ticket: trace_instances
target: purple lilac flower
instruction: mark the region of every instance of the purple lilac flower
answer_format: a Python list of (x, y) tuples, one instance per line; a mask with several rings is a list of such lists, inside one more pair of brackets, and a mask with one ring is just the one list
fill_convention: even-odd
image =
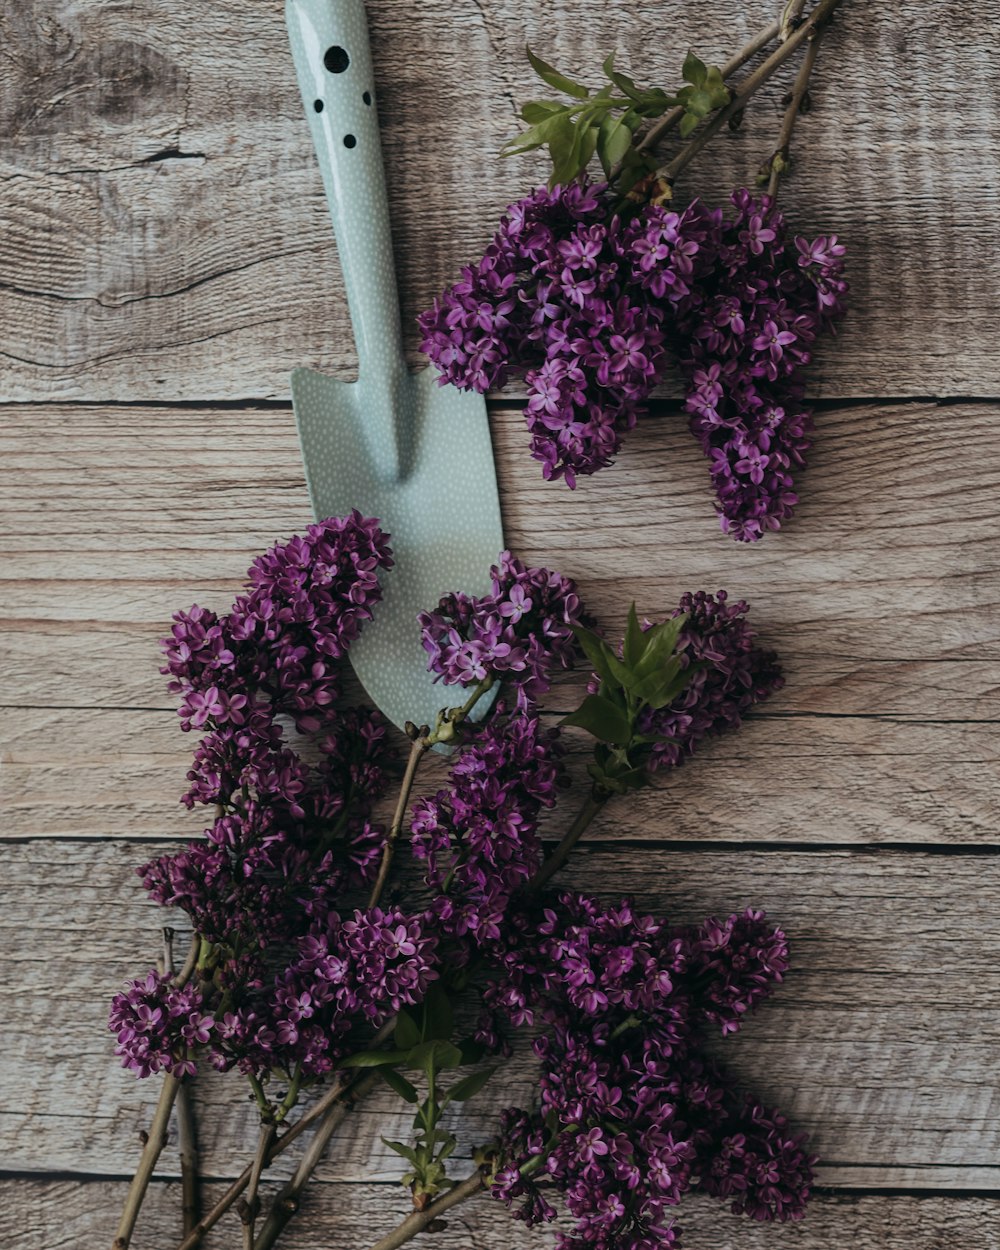
[(392, 566), (391, 551), (377, 521), (355, 511), (345, 518), (332, 518), (308, 527), (306, 534), (276, 545), (256, 560), (248, 573), (248, 592), (238, 597), (230, 613), (222, 617), (199, 607), (175, 615), (171, 637), (163, 641), (170, 691), (181, 694), (182, 729), (201, 729), (207, 725), (241, 727), (264, 702), (273, 714), (288, 714), (301, 732), (316, 732), (333, 719), (339, 686), (339, 663), (381, 597), (378, 573)]
[[(378, 523), (355, 514), (324, 522), (261, 555), (250, 570), (248, 590), (224, 617), (197, 607), (176, 615), (171, 637), (164, 644), (171, 690), (181, 696), (182, 728), (203, 730), (188, 776), (187, 806), (215, 805), (219, 812), (203, 839), (145, 865), (139, 872), (153, 900), (184, 911), (211, 952), (212, 1000), (191, 1005), (191, 1019), (212, 1011), (216, 1062), (241, 1062), (247, 1071), (290, 1070), (298, 1063), (314, 1076), (329, 1067), (332, 1043), (351, 1015), (366, 1020), (391, 1012), (425, 986), (434, 940), (422, 936), (394, 962), (387, 951), (411, 921), (379, 913), (340, 923), (344, 895), (371, 882), (381, 855), (385, 834), (371, 816), (385, 785), (386, 724), (375, 711), (338, 707), (339, 670), (347, 649), (379, 598), (378, 573), (392, 562)], [(141, 1075), (180, 1064), (192, 1069), (191, 1047), (209, 1041), (200, 1027), (190, 1039), (175, 1029), (188, 993), (148, 979), (117, 998), (111, 1015), (124, 1061)], [(306, 965), (301, 943), (336, 929), (346, 947), (337, 957), (345, 973), (335, 1023), (317, 986), (299, 982), (321, 974)], [(304, 758), (298, 738), (286, 738), (285, 718), (313, 741), (311, 758)], [(371, 950), (358, 952), (356, 932), (371, 933)], [(375, 949), (379, 940), (386, 947), (380, 966)]]
[(542, 1063), (539, 1106), (534, 1113), (512, 1110), (504, 1114), (493, 1193), (530, 1224), (556, 1215), (538, 1187), (539, 1180), (561, 1194), (575, 1223), (571, 1233), (557, 1235), (559, 1250), (631, 1250), (678, 1242), (671, 1214), (688, 1188), (699, 1185), (757, 1218), (798, 1218), (809, 1194), (812, 1159), (781, 1116), (740, 1094), (721, 1070), (701, 1056), (705, 1025), (731, 1032), (781, 978), (788, 965), (784, 934), (768, 928), (763, 913), (748, 911), (729, 920), (676, 929), (639, 912), (628, 902), (610, 908), (578, 895), (565, 894), (513, 914), (492, 956), (497, 975), (486, 995), (491, 1007), (517, 1023), (539, 1020), (545, 1027), (533, 1046)]
[(687, 296), (700, 248), (713, 231), (712, 217), (697, 202), (681, 213), (655, 207), (628, 222), (615, 214), (609, 188), (582, 182), (535, 192), (509, 207), (485, 254), (419, 318), (425, 351), (441, 372), (441, 381), (482, 392), (503, 386), (512, 374), (524, 375), (528, 393), (526, 420), (532, 436), (532, 455), (541, 462), (545, 479), (564, 478), (568, 485), (610, 463), (665, 368), (665, 322), (673, 305)]
[(797, 501), (792, 475), (803, 466), (810, 443), (811, 415), (803, 406), (802, 370), (810, 361), (815, 340), (844, 316), (847, 285), (842, 276), (845, 249), (835, 236), (789, 239), (782, 215), (767, 195), (755, 198), (745, 189), (733, 193), (734, 216), (722, 224), (716, 242), (717, 253), (713, 265), (701, 273), (694, 297), (677, 307), (673, 330), (687, 389), (686, 403), (691, 428), (709, 459), (723, 531), (742, 541), (754, 541), (789, 518)]
[(321, 1076), (329, 1073), (346, 1052), (345, 1037), (360, 1023), (377, 1028), (400, 1009), (418, 1003), (437, 974), (436, 965), (437, 936), (428, 931), (425, 917), (408, 915), (395, 908), (385, 911), (375, 907), (342, 918), (335, 907), (319, 914), (297, 944), (296, 955), (272, 981), (247, 984), (244, 970), (240, 970), (235, 1004), (217, 1023), (211, 1055), (213, 1064), (223, 1071), (236, 1066), (241, 1072), (258, 1074), (299, 1064), (305, 1076)]
[(533, 700), (549, 689), (551, 670), (556, 667), (569, 668), (572, 664), (575, 646), (572, 627), (580, 622), (581, 606), (574, 581), (543, 568), (528, 568), (508, 551), (501, 553), (499, 564), (491, 569), (492, 591), (479, 599), (460, 592), (445, 596), (435, 611), (419, 614), (423, 646), (429, 657), (428, 669), (447, 685), (470, 685), (495, 676), (517, 686), (521, 702)]
[(558, 788), (565, 783), (557, 730), (544, 730), (536, 712), (518, 711), (510, 715), (496, 714), (477, 732), (452, 765), (449, 788), (417, 801), (412, 808), (411, 846), (414, 856), (425, 863), (428, 884), (436, 891), (435, 914), (444, 931), (482, 943), (499, 937), (509, 900), (533, 876), (542, 862), (537, 820), (542, 809), (555, 805)]
[(503, 386), (512, 375), (524, 375), (528, 394), (526, 415), (535, 455), (547, 479), (564, 477), (568, 485), (610, 463), (674, 356), (679, 358), (692, 430), (708, 457), (723, 529), (741, 541), (753, 541), (789, 517), (797, 500), (792, 481), (810, 445), (811, 416), (803, 406), (802, 372), (818, 336), (832, 329), (845, 312), (844, 248), (834, 235), (789, 240), (782, 215), (765, 195), (756, 200), (745, 188), (734, 192), (732, 221), (695, 201), (681, 212), (647, 204), (627, 221), (615, 213), (615, 198), (605, 185), (584, 182), (539, 191), (510, 206), (485, 254), (419, 318), (425, 351), (441, 372), (441, 381), (482, 392)]
[(203, 1011), (204, 1001), (200, 990), (191, 983), (179, 988), (172, 985), (170, 977), (152, 971), (144, 978), (129, 982), (124, 992), (113, 997), (109, 1026), (117, 1035), (115, 1053), (121, 1057), (124, 1065), (142, 1078), (165, 1070), (176, 1078), (192, 1074), (195, 1068), (189, 1054), (193, 1047), (210, 1041), (214, 1024), (213, 1017)]
[(705, 737), (738, 728), (749, 708), (769, 697), (784, 684), (776, 654), (756, 646), (755, 636), (745, 618), (750, 606), (743, 600), (731, 603), (722, 589), (715, 595), (702, 591), (684, 594), (673, 616), (688, 615), (676, 649), (686, 664), (698, 666), (678, 700), (662, 709), (646, 711), (639, 725), (641, 733), (656, 737), (651, 747), (649, 765), (651, 769), (681, 765)]

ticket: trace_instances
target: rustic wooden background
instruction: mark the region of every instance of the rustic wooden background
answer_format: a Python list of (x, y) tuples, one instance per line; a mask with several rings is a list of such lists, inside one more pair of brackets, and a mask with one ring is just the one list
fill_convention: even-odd
[[(542, 483), (528, 455), (516, 395), (490, 405), (509, 544), (576, 577), (606, 624), (620, 624), (630, 598), (653, 614), (688, 588), (725, 586), (751, 599), (758, 628), (785, 656), (789, 684), (738, 736), (719, 741), (628, 812), (608, 813), (574, 863), (577, 884), (628, 890), (684, 918), (756, 903), (790, 931), (796, 968), (783, 993), (725, 1051), (741, 1074), (810, 1131), (823, 1158), (820, 1192), (804, 1225), (761, 1229), (697, 1199), (682, 1211), (690, 1250), (872, 1246), (973, 1250), (1000, 1247), (997, 755), (1000, 563), (997, 529), (1000, 270), (996, 259), (1000, 81), (994, 41), (1000, 2), (872, 5), (848, 1), (826, 41), (785, 204), (802, 230), (836, 230), (848, 240), (854, 297), (849, 323), (810, 374), (820, 429), (796, 522), (754, 548), (737, 546), (717, 533), (703, 462), (669, 396), (631, 438), (618, 465), (571, 493)], [(353, 363), (335, 251), (286, 47), (279, 0), (0, 0), (0, 437), (3, 453), (3, 679), (2, 1150), (5, 1245), (43, 1250), (107, 1245), (156, 1090), (120, 1071), (104, 1024), (109, 994), (156, 953), (161, 916), (144, 901), (133, 866), (201, 827), (177, 804), (188, 748), (158, 674), (157, 642), (173, 608), (194, 602), (225, 606), (254, 552), (309, 520), (287, 380), (300, 362), (348, 375)], [(520, 49), (525, 38), (557, 64), (593, 70), (611, 47), (645, 79), (672, 83), (686, 47), (719, 60), (775, 14), (780, 0), (579, 4), (563, 0), (372, 0), (369, 6), (409, 341), (413, 315), (484, 240), (504, 203), (543, 174), (532, 158), (500, 165), (494, 154), (514, 125), (514, 102), (534, 93)], [(393, 1160), (378, 1143), (390, 1102), (375, 1100), (324, 1168), (288, 1246), (356, 1250), (406, 1207)], [(780, 85), (690, 171), (686, 188), (714, 200), (750, 177), (778, 130)], [(250, 1109), (221, 1080), (198, 1082), (205, 1173), (214, 1183), (233, 1175), (252, 1145)], [(528, 1238), (485, 1199), (461, 1211), (436, 1243), (444, 1250), (520, 1245)], [(167, 1250), (178, 1231), (175, 1154), (168, 1148), (135, 1245)], [(522, 1065), (507, 1090), (470, 1107), (462, 1140), (474, 1141), (493, 1106), (532, 1083)], [(213, 1244), (235, 1246), (234, 1223)]]

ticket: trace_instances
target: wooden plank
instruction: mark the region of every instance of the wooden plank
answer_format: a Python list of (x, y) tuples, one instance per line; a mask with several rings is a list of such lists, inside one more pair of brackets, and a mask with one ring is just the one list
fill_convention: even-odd
[[(823, 1250), (835, 1245), (878, 1246), (888, 1250), (997, 1250), (1000, 1200), (991, 1197), (903, 1196), (870, 1196), (818, 1193), (813, 1199), (806, 1219), (799, 1224), (763, 1225), (732, 1216), (722, 1204), (701, 1196), (686, 1196), (677, 1214), (686, 1250)], [(126, 1190), (124, 1182), (94, 1182), (7, 1180), (1, 1186), (13, 1250), (63, 1250), (69, 1246), (101, 1246), (108, 1241)], [(405, 1210), (405, 1195), (394, 1186), (312, 1184), (302, 1210), (281, 1240), (288, 1250), (362, 1250), (398, 1222)], [(454, 1210), (432, 1243), (443, 1250), (508, 1250), (511, 1246), (551, 1244), (551, 1234), (529, 1234), (511, 1220), (501, 1204), (483, 1195)], [(179, 1242), (179, 1185), (153, 1182), (134, 1239), (135, 1250), (167, 1249)], [(206, 1245), (212, 1250), (232, 1249), (238, 1236), (236, 1215), (229, 1215)], [(221, 1193), (222, 1187), (211, 1183), (204, 1188), (207, 1203)], [(264, 1184), (265, 1201), (271, 1190)]]
[[(996, 716), (996, 685), (977, 670), (965, 681), (954, 666), (939, 683), (925, 665), (945, 661), (982, 663), (1000, 656), (1000, 546), (995, 527), (995, 405), (854, 406), (825, 413), (800, 516), (783, 532), (749, 548), (726, 539), (715, 527), (703, 458), (670, 409), (642, 425), (621, 464), (573, 492), (542, 482), (524, 453), (524, 433), (516, 410), (495, 409), (492, 417), (508, 543), (527, 559), (560, 568), (578, 579), (587, 602), (610, 629), (620, 622), (633, 595), (641, 612), (658, 613), (688, 587), (723, 584), (752, 601), (757, 621), (800, 674), (789, 687), (810, 688), (810, 699), (793, 710), (914, 713), (990, 719)], [(5, 408), (0, 445), (8, 469), (0, 510), (0, 536), (7, 553), (2, 615), (14, 633), (12, 685), (25, 703), (75, 702), (71, 679), (84, 655), (93, 687), (79, 702), (146, 706), (153, 693), (147, 674), (170, 611), (195, 599), (224, 607), (256, 551), (307, 523), (308, 508), (291, 413), (287, 410), (60, 408)], [(59, 430), (56, 444), (39, 440), (39, 428)]]
[[(900, 721), (886, 717), (844, 718), (805, 715), (757, 715), (738, 733), (703, 745), (693, 763), (657, 779), (658, 789), (637, 794), (625, 810), (616, 804), (595, 823), (591, 836), (602, 839), (799, 843), (929, 843), (980, 846), (997, 843), (996, 804), (1000, 736), (995, 725)], [(151, 838), (197, 836), (204, 827), (204, 812), (190, 813), (178, 803), (195, 738), (181, 733), (172, 711), (59, 708), (4, 709), (0, 785), (5, 810), (0, 838)], [(570, 772), (581, 794), (593, 742), (574, 731), (567, 731)], [(445, 782), (444, 762), (433, 756), (421, 775), (420, 786), (429, 793)]]
[[(584, 889), (634, 893), (641, 903), (683, 921), (744, 906), (763, 905), (791, 936), (794, 970), (782, 992), (718, 1052), (739, 1077), (812, 1134), (827, 1184), (899, 1185), (941, 1175), (936, 1187), (968, 1188), (997, 1164), (1000, 1097), (995, 1058), (1000, 1035), (1000, 979), (994, 955), (1000, 860), (990, 854), (939, 855), (910, 852), (729, 852), (605, 846), (578, 851), (568, 881)], [(134, 1163), (135, 1135), (149, 1118), (156, 1083), (136, 1081), (117, 1067), (104, 1025), (108, 997), (123, 978), (146, 967), (165, 913), (145, 903), (133, 867), (152, 848), (118, 843), (36, 842), (6, 849), (4, 904), (0, 916), (0, 1009), (4, 1012), (8, 1075), (0, 1131), (5, 1170), (123, 1174)], [(197, 1083), (206, 1174), (228, 1176), (253, 1139), (251, 1108), (235, 1083), (209, 1073)], [(407, 1131), (388, 1094), (376, 1096), (357, 1112), (326, 1177), (387, 1179), (399, 1173), (377, 1135)], [(464, 1149), (488, 1135), (497, 1108), (529, 1097), (534, 1086), (532, 1062), (523, 1058), (506, 1072), (502, 1089), (484, 1091), (457, 1125)]]
[[(0, 86), (2, 243), (0, 286), (4, 393), (22, 399), (288, 397), (288, 370), (302, 362), (349, 374), (354, 356), (326, 211), (289, 60), (279, 0), (257, 6), (252, 24), (236, 0), (197, 10), (140, 0), (127, 6), (52, 0), (43, 7), (5, 4)], [(894, 6), (845, 6), (827, 39), (813, 91), (816, 107), (797, 132), (797, 165), (782, 194), (798, 227), (840, 233), (850, 245), (854, 309), (839, 344), (825, 348), (809, 382), (812, 395), (996, 395), (1000, 374), (991, 332), (999, 311), (997, 263), (981, 242), (991, 234), (1000, 202), (998, 84), (988, 55), (1000, 3), (935, 6), (905, 0)], [(486, 241), (503, 205), (548, 172), (536, 157), (501, 163), (495, 153), (515, 128), (515, 103), (539, 93), (521, 52), (524, 41), (596, 86), (599, 64), (611, 47), (643, 80), (674, 84), (687, 47), (719, 60), (773, 17), (773, 0), (695, 10), (677, 0), (642, 6), (607, 3), (585, 17), (569, 0), (370, 1), (375, 60), (408, 342), (415, 345), (413, 316)], [(790, 71), (750, 109), (741, 131), (717, 142), (678, 189), (714, 201), (752, 177), (773, 146)]]

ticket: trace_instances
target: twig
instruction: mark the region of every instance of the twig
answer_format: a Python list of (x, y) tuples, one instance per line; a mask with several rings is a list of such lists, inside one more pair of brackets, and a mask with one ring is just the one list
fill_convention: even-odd
[(270, 1152), (276, 1136), (276, 1126), (273, 1119), (261, 1123), (257, 1150), (253, 1161), (245, 1199), (242, 1202), (240, 1214), (244, 1227), (244, 1239), (246, 1243), (246, 1250), (254, 1250), (255, 1242), (254, 1238), (255, 1222), (259, 1206), (258, 1190), (261, 1177), (270, 1157)]
[[(734, 55), (721, 69), (723, 80), (735, 73), (778, 36), (780, 23), (776, 20), (763, 30)], [(638, 150), (643, 151), (650, 149), (670, 130), (679, 123), (685, 113), (684, 105), (679, 105), (668, 112), (649, 129), (637, 145)]]
[[(314, 1124), (325, 1117), (333, 1115), (341, 1101), (351, 1094), (362, 1078), (352, 1072), (349, 1076), (330, 1089), (321, 1099), (290, 1128), (273, 1142), (268, 1154), (267, 1162), (268, 1166)], [(196, 1250), (206, 1235), (216, 1224), (238, 1201), (249, 1183), (253, 1164), (249, 1164), (232, 1183), (217, 1203), (200, 1220), (179, 1246), (177, 1250)], [(391, 1033), (395, 1023), (393, 1019), (382, 1026), (371, 1043), (372, 1047), (380, 1045)]]
[(670, 162), (657, 169), (657, 175), (669, 185), (677, 176), (702, 150), (712, 138), (733, 116), (744, 108), (748, 101), (784, 62), (788, 60), (805, 41), (812, 37), (812, 32), (829, 18), (844, 0), (821, 0), (805, 20), (745, 81), (736, 92), (728, 105), (714, 114), (698, 134)]
[(491, 676), (480, 681), (462, 706), (439, 713), (437, 728), (432, 731), (426, 726), (419, 728), (408, 723), (407, 729), (411, 734), (411, 748), (393, 818), (383, 851), (378, 873), (368, 903), (369, 907), (374, 907), (381, 897), (391, 868), (396, 844), (401, 832), (417, 771), (423, 758), (435, 744), (455, 742), (456, 730), (469, 716), (480, 699), (492, 689), (496, 679)]
[(565, 863), (582, 834), (601, 810), (612, 795), (606, 791), (598, 791), (595, 786), (591, 791), (568, 830), (553, 852), (544, 862), (528, 884), (528, 890), (535, 891), (545, 885)]
[(178, 1139), (180, 1159), (182, 1195), (182, 1227), (185, 1235), (193, 1230), (200, 1216), (201, 1203), (196, 1123), (189, 1083), (185, 1080), (181, 1085), (177, 1101)]
[(166, 1075), (154, 1116), (139, 1164), (131, 1182), (111, 1250), (125, 1250), (129, 1247), (142, 1203), (157, 1161), (166, 1143), (170, 1115), (181, 1084), (173, 1075)]
[(422, 1211), (414, 1212), (403, 1221), (391, 1232), (377, 1242), (370, 1250), (396, 1250), (425, 1229), (441, 1215), (455, 1206), (481, 1192), (487, 1185), (486, 1172), (482, 1169), (478, 1169), (472, 1175), (434, 1201)]
[(365, 1096), (379, 1080), (377, 1069), (363, 1075), (338, 1104), (329, 1112), (304, 1153), (292, 1177), (275, 1197), (268, 1215), (253, 1246), (253, 1250), (271, 1250), (286, 1226), (299, 1208), (302, 1190), (320, 1161), (331, 1138), (355, 1103)]
[(800, 22), (802, 13), (805, 7), (806, 0), (787, 0), (784, 6), (779, 23), (779, 36), (783, 43)]
[(197, 963), (201, 945), (201, 940), (196, 932), (192, 936), (189, 951), (184, 965), (181, 970), (173, 979), (173, 985), (179, 988), (186, 984), (195, 970)]
[(821, 28), (815, 28), (808, 44), (804, 58), (796, 78), (779, 134), (777, 146), (769, 161), (769, 177), (767, 191), (772, 200), (776, 197), (781, 176), (789, 164), (791, 136), (798, 116), (804, 111), (803, 104), (806, 98), (810, 77), (816, 61), (823, 32)]
[(431, 748), (428, 732), (422, 732), (412, 740), (411, 747), (396, 807), (384, 847), (377, 877), (372, 889), (368, 905), (373, 908), (380, 899), (391, 869), (395, 845), (401, 831), (414, 781), (422, 759)]
[[(182, 1081), (176, 1097), (182, 1198), (182, 1228), (185, 1235), (191, 1231), (199, 1219), (200, 1203), (196, 1125), (189, 1081)], [(179, 977), (175, 975), (173, 953), (174, 930), (166, 926), (163, 930), (164, 953), (163, 958), (163, 973), (172, 977), (175, 985), (183, 985), (194, 971), (200, 946), (200, 938), (193, 934), (187, 959)]]

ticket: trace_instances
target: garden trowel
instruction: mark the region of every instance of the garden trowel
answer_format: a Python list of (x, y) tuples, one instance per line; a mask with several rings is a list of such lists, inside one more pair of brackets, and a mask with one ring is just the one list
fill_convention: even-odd
[(356, 509), (378, 518), (389, 535), (395, 566), (382, 576), (383, 599), (349, 655), (369, 698), (396, 724), (434, 724), (437, 711), (449, 701), (447, 692), (433, 681), (420, 640), (417, 613), (434, 608), (447, 590), (481, 594), (489, 590), (489, 571), (504, 545), (485, 400), (481, 396), (438, 385), (432, 369), (411, 373), (405, 364), (368, 35), (363, 0), (286, 0), (286, 17), (293, 56), (334, 227), (359, 362), (358, 380), (348, 383), (308, 369), (296, 369), (291, 376), (292, 396), (313, 510), (317, 520)]

